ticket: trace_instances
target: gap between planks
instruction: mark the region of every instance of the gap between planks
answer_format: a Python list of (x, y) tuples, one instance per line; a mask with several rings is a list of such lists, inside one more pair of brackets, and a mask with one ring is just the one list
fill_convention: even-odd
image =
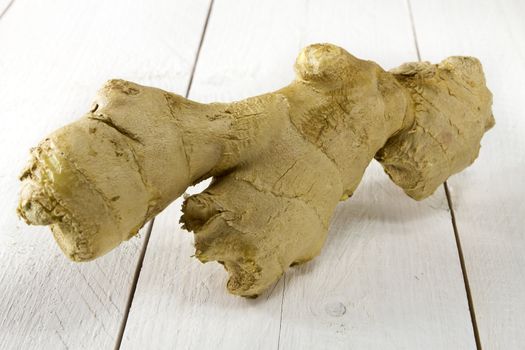
[(476, 318), (473, 300), (466, 268), (465, 261), (460, 238), (459, 233), (457, 227), (455, 215), (452, 201), (447, 182), (443, 184), (447, 200), (450, 211), (452, 224), (454, 232), (457, 249), (464, 281), (466, 293), (473, 329), (476, 345), (477, 350), (482, 350), (481, 342)]
[(10, 8), (14, 2), (16, 0), (10, 0), (8, 4), (6, 6), (0, 13), (0, 19), (4, 18), (3, 17), (7, 12)]
[[(145, 236), (145, 241), (143, 245), (135, 271), (134, 276), (123, 317), (116, 341), (114, 349), (119, 350), (121, 346), (131, 307), (133, 301), (143, 264), (155, 219), (154, 217), (149, 223)], [(185, 95), (186, 98), (188, 98), (191, 88), (194, 76), (207, 29), (213, 6), (214, 0), (210, 0), (209, 6), (202, 32), (196, 53)], [(14, 0), (12, 0), (2, 15), (6, 12), (9, 7)]]
[(278, 337), (277, 350), (280, 350), (281, 333), (282, 329), (283, 309), (284, 304), (284, 300), (286, 285), (286, 273), (284, 273), (282, 279), (283, 277), (283, 287), (281, 299), (280, 314), (279, 328)]
[[(453, 228), (456, 245), (461, 268), (469, 310), (474, 336), (477, 350), (482, 350), (482, 348), (477, 323), (472, 295), (465, 263), (464, 255), (462, 249), (460, 237), (456, 221), (451, 195), (446, 180), (443, 185), (451, 218), (451, 223)], [(422, 62), (414, 17), (410, 0), (406, 0), (406, 5), (409, 13), (414, 43), (418, 61)]]
[(123, 319), (120, 326), (115, 346), (116, 350), (120, 349), (129, 314), (134, 295), (137, 287), (138, 281), (143, 264), (145, 255), (147, 249), (153, 226), (155, 219), (154, 217), (148, 224), (148, 227), (145, 236), (145, 240), (141, 250), (133, 278), (132, 284), (130, 288), (130, 292), (126, 304), (124, 312)]

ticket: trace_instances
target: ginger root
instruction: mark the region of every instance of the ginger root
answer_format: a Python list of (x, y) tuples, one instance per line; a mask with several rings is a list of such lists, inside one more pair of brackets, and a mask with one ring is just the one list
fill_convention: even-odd
[(297, 79), (281, 90), (237, 102), (201, 104), (171, 93), (121, 80), (109, 80), (99, 92), (91, 110), (79, 120), (54, 132), (32, 150), (30, 162), (21, 175), (22, 186), (18, 213), (28, 224), (50, 225), (56, 241), (67, 256), (74, 261), (87, 261), (102, 255), (136, 234), (141, 227), (183, 193), (187, 187), (213, 176), (212, 184), (202, 193), (187, 198), (183, 205), (182, 227), (195, 233), (196, 256), (201, 262), (219, 261), (229, 273), (228, 291), (241, 296), (257, 296), (278, 279), (289, 266), (307, 261), (318, 255), (323, 245), (336, 204), (352, 195), (370, 161), (375, 157), (395, 183), (402, 187), (409, 196), (419, 200), (428, 196), (451, 175), (470, 165), (478, 155), (481, 136), (495, 124), (491, 111), (492, 95), (486, 87), (480, 61), (470, 57), (450, 57), (436, 65), (426, 62), (405, 64), (387, 73), (375, 63), (358, 59), (339, 47), (328, 44), (315, 44), (303, 49), (295, 64)]

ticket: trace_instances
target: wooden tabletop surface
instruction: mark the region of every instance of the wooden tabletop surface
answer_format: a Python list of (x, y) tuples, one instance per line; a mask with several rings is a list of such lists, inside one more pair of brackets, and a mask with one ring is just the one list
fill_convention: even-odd
[[(525, 90), (525, 1), (468, 0), (236, 1), (231, 0), (73, 1), (0, 0), (0, 349), (316, 349), (525, 349), (525, 156)], [(479, 159), (421, 203), (412, 200), (393, 184), (375, 161), (370, 165), (355, 196), (338, 206), (323, 253), (313, 261), (291, 269), (269, 292), (253, 300), (231, 296), (225, 289), (226, 274), (218, 263), (200, 264), (193, 256), (193, 236), (179, 228), (180, 198), (135, 237), (104, 257), (89, 263), (75, 264), (64, 258), (47, 227), (27, 227), (15, 214), (19, 184), (17, 176), (28, 158), (28, 149), (53, 130), (83, 115), (98, 88), (108, 79), (121, 78), (166, 89), (198, 101), (231, 101), (277, 89), (294, 79), (292, 66), (299, 49), (314, 42), (334, 42), (360, 58), (375, 60), (387, 70), (407, 61), (426, 60), (436, 62), (453, 55), (470, 55), (480, 58), (494, 99), (495, 128), (484, 137)], [(192, 192), (202, 191), (207, 184), (199, 184)]]

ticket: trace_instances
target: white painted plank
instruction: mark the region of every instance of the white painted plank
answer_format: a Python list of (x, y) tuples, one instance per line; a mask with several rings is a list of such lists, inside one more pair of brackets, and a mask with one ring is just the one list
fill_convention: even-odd
[[(475, 347), (461, 272), (444, 192), (440, 189), (431, 198), (419, 203), (408, 198), (384, 175), (378, 164), (374, 162), (365, 175), (365, 180), (353, 198), (339, 206), (332, 222), (330, 235), (322, 254), (312, 263), (291, 270), (286, 278), (280, 346), (284, 349), (356, 348), (377, 349), (466, 349)], [(361, 57), (375, 60), (389, 69), (405, 61), (416, 60), (408, 12), (404, 2), (361, 1), (333, 4), (328, 8), (321, 2), (311, 4), (310, 8), (299, 16), (305, 23), (312, 23), (304, 30), (302, 38), (307, 42), (338, 40), (347, 48)], [(317, 23), (323, 23), (324, 27), (318, 28)]]
[(0, 276), (0, 349), (106, 349), (114, 346), (122, 320), (143, 239), (132, 239), (110, 254), (94, 262), (83, 264), (70, 263), (60, 252), (47, 228), (28, 227), (16, 218), (15, 210), (19, 185), (17, 176), (28, 158), (28, 150), (50, 131), (81, 116), (88, 109), (96, 91), (106, 79), (118, 77), (158, 86), (183, 93), (187, 85), (209, 1), (157, 1), (154, 6), (146, 1), (117, 1), (107, 2), (77, 1), (73, 4), (66, 0), (46, 2), (17, 0), (0, 21), (0, 117), (3, 123), (0, 133)]
[(523, 349), (525, 342), (523, 327), (525, 323), (525, 203), (525, 156), (525, 113), (520, 104), (525, 100), (524, 82), (525, 78), (525, 3), (521, 1), (414, 1), (413, 10), (420, 49), (423, 60), (434, 60), (443, 55), (459, 54), (477, 56), (483, 64), (489, 86), (494, 96), (493, 110), (497, 125), (483, 138), (480, 156), (473, 166), (464, 172), (451, 178), (449, 184), (468, 275), (482, 347), (486, 349)]
[[(445, 196), (441, 188), (431, 199), (418, 203), (406, 197), (374, 164), (354, 198), (338, 207), (328, 241), (321, 256), (306, 265), (291, 269), (287, 276), (281, 317), (282, 279), (269, 298), (267, 294), (254, 301), (228, 295), (225, 289), (226, 275), (218, 264), (200, 264), (193, 258), (192, 235), (179, 230), (180, 199), (156, 219), (128, 321), (123, 343), (125, 349), (153, 348), (238, 349), (278, 348), (290, 349), (349, 348), (443, 348), (466, 349), (475, 347), (463, 282)], [(407, 9), (403, 1), (384, 3), (377, 1), (338, 2), (308, 1), (221, 1), (215, 3), (194, 79), (190, 97), (199, 101), (234, 100), (279, 88), (293, 79), (293, 62), (300, 49), (307, 44), (326, 41), (341, 45), (358, 56), (375, 60), (387, 68), (417, 59)]]

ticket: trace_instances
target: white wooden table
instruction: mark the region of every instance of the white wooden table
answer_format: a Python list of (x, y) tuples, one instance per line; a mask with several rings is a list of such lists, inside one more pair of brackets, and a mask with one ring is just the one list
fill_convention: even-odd
[[(180, 0), (134, 1), (0, 0), (0, 199), (0, 349), (332, 349), (525, 349), (525, 122), (525, 12), (524, 1), (397, 0), (393, 1), (286, 1)], [(269, 292), (252, 301), (232, 296), (224, 288), (226, 274), (218, 264), (200, 264), (193, 255), (192, 236), (179, 228), (180, 200), (176, 201), (136, 237), (95, 262), (78, 264), (67, 261), (45, 227), (28, 227), (15, 216), (18, 187), (17, 175), (27, 160), (28, 149), (54, 129), (84, 114), (97, 88), (110, 78), (121, 78), (166, 89), (200, 101), (233, 100), (279, 88), (293, 79), (292, 64), (301, 47), (314, 42), (332, 42), (360, 57), (375, 60), (387, 69), (417, 59), (437, 62), (449, 55), (472, 55), (481, 59), (494, 100), (496, 127), (485, 136), (480, 156), (473, 166), (453, 177), (429, 199), (415, 203), (391, 182), (376, 163), (371, 164), (355, 196), (338, 206), (323, 254), (310, 263), (291, 269)]]

